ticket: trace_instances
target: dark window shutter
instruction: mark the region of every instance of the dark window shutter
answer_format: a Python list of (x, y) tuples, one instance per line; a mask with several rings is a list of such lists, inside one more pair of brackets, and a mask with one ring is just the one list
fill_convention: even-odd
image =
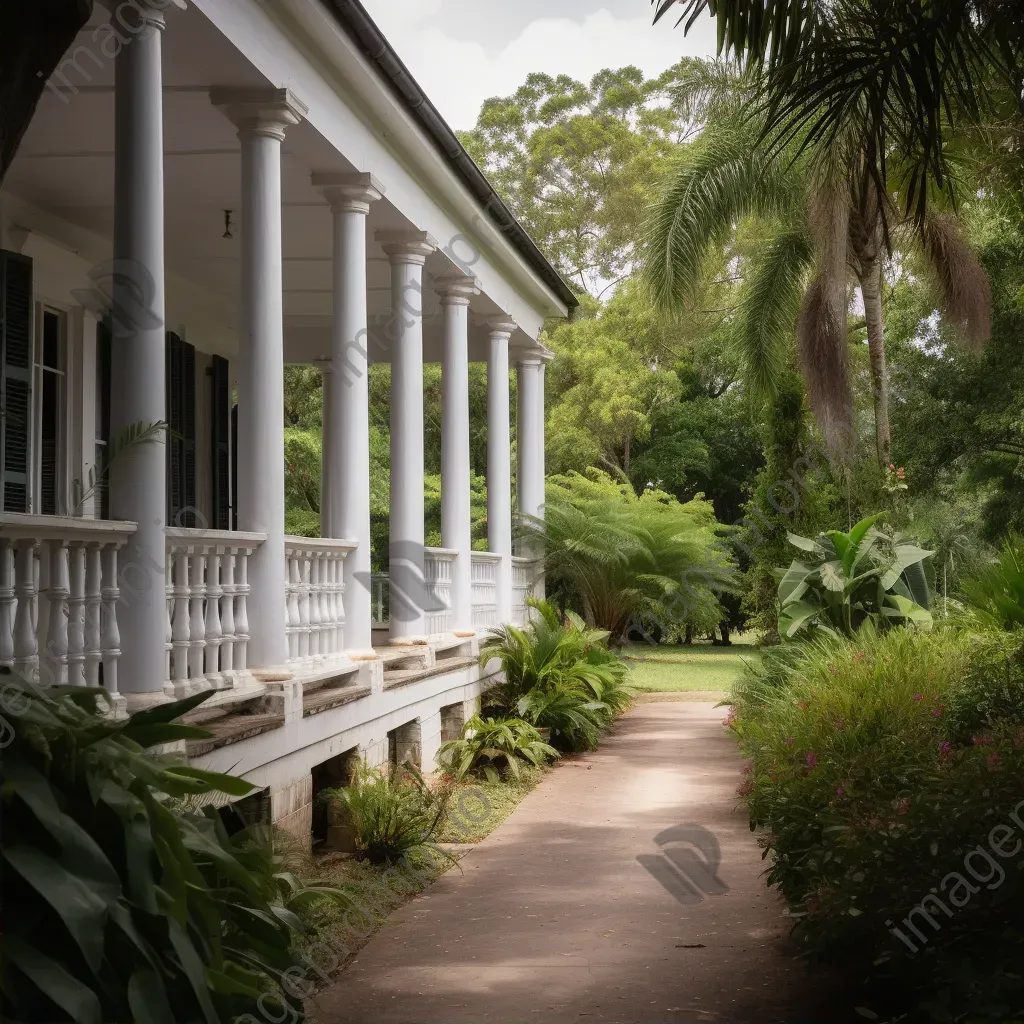
[(9, 512), (29, 512), (29, 454), (32, 366), (32, 260), (21, 255), (0, 250), (0, 508)]
[(230, 480), (231, 464), (231, 385), (228, 361), (218, 356), (212, 356), (212, 390), (211, 429), (212, 446), (211, 457), (214, 528), (220, 530), (232, 530), (231, 515), (231, 484)]
[(238, 511), (239, 507), (238, 494), (238, 406), (234, 405), (231, 410), (231, 530), (238, 530)]
[(195, 349), (173, 332), (168, 332), (166, 347), (167, 364), (166, 381), (168, 437), (167, 454), (167, 479), (168, 523), (173, 526), (195, 527)]
[[(98, 395), (97, 418), (97, 441), (103, 442), (102, 446), (97, 446), (97, 467), (104, 467), (107, 461), (110, 436), (112, 330), (109, 321), (105, 320), (97, 325), (97, 383)], [(110, 518), (110, 503), (109, 480), (104, 472), (98, 487), (99, 518), (106, 520)]]

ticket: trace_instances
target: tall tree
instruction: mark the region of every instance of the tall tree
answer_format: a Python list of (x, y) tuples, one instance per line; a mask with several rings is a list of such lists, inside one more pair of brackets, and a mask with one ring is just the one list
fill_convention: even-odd
[(485, 101), (474, 130), (459, 134), (468, 151), (487, 172), (499, 192), (561, 272), (579, 290), (599, 297), (631, 273), (636, 261), (637, 227), (652, 196), (652, 189), (677, 143), (686, 137), (691, 128), (686, 109), (675, 102), (675, 86), (692, 62), (684, 61), (657, 78), (648, 80), (636, 67), (600, 71), (587, 85), (564, 75), (531, 74), (514, 95)]
[[(848, 355), (849, 282), (859, 285), (864, 308), (871, 371), (877, 456), (887, 466), (891, 443), (882, 308), (884, 214), (894, 215), (886, 192), (865, 184), (865, 156), (853, 123), (834, 144), (803, 148), (799, 141), (781, 154), (763, 143), (759, 124), (749, 113), (759, 83), (749, 78), (735, 77), (704, 102), (704, 129), (699, 140), (684, 151), (652, 216), (645, 259), (646, 276), (659, 302), (667, 308), (684, 309), (700, 281), (709, 248), (718, 254), (735, 235), (736, 223), (753, 214), (769, 233), (744, 267), (746, 284), (736, 337), (744, 356), (748, 382), (754, 391), (769, 396), (788, 366), (795, 323), (796, 353), (815, 415), (835, 453), (845, 456), (852, 448), (854, 421)], [(971, 340), (982, 342), (988, 335), (988, 280), (949, 216), (931, 210), (921, 233), (899, 232), (904, 245), (917, 241), (931, 263), (946, 317)]]

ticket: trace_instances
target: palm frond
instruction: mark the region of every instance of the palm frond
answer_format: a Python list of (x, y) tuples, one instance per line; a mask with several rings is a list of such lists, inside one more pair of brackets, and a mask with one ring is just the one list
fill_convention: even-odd
[(788, 364), (792, 336), (807, 273), (813, 261), (813, 252), (807, 231), (801, 227), (781, 231), (758, 251), (746, 280), (742, 295), (740, 316), (731, 340), (744, 365), (744, 380), (755, 399), (767, 399), (773, 394)]
[(990, 338), (991, 291), (988, 276), (970, 247), (964, 239), (955, 219), (947, 214), (932, 212), (925, 219), (922, 230), (923, 248), (937, 283), (942, 312), (972, 349), (980, 349)]

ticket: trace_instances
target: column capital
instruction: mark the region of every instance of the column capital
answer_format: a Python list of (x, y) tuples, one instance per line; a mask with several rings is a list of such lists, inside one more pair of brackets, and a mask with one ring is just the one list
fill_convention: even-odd
[(350, 173), (314, 172), (311, 176), (311, 182), (314, 187), (320, 189), (331, 206), (332, 213), (353, 212), (368, 214), (371, 203), (382, 198), (386, 190), (382, 184), (369, 173)]
[(392, 265), (404, 264), (423, 265), (427, 256), (437, 248), (437, 243), (428, 233), (417, 231), (388, 231), (382, 230), (375, 233), (376, 240), (382, 247)]
[(447, 274), (437, 279), (434, 283), (435, 289), (442, 298), (443, 303), (447, 305), (469, 305), (472, 296), (480, 293), (479, 281), (475, 277), (459, 274)]
[(301, 122), (308, 112), (308, 107), (288, 89), (262, 88), (215, 88), (210, 91), (210, 102), (237, 126), (240, 135), (248, 133), (284, 140), (286, 129)]
[(508, 341), (517, 328), (517, 324), (513, 320), (506, 316), (493, 316), (485, 318), (484, 323), (488, 329), (489, 335), (492, 340), (501, 340)]
[[(163, 30), (166, 26), (164, 12), (169, 8), (187, 10), (186, 0), (135, 0), (129, 5), (122, 0), (99, 0), (100, 4), (109, 11), (112, 18), (116, 17), (122, 27), (131, 32), (139, 32), (148, 25)], [(133, 26), (126, 24), (123, 16), (125, 7), (132, 12)]]
[(523, 351), (516, 355), (515, 361), (517, 365), (524, 367), (543, 367), (554, 358), (555, 352), (543, 347)]

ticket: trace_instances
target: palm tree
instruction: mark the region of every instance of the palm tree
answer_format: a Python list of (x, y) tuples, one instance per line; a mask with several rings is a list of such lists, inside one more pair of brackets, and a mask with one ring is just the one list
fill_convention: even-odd
[(955, 218), (931, 208), (919, 232), (900, 214), (886, 192), (873, 186), (855, 123), (830, 145), (804, 146), (804, 139), (794, 140), (782, 151), (763, 144), (763, 122), (748, 112), (761, 84), (756, 79), (733, 76), (729, 90), (704, 90), (705, 127), (699, 140), (684, 152), (652, 214), (643, 269), (659, 306), (681, 312), (691, 299), (709, 249), (726, 247), (741, 220), (752, 215), (771, 228), (769, 239), (758, 247), (748, 265), (736, 336), (746, 368), (747, 383), (760, 397), (770, 398), (791, 359), (791, 341), (795, 322), (796, 354), (813, 411), (833, 452), (842, 457), (852, 448), (853, 408), (847, 354), (850, 279), (862, 292), (871, 372), (877, 453), (881, 466), (889, 463), (888, 375), (883, 334), (882, 275), (887, 231), (904, 248), (917, 247), (931, 265), (943, 313), (971, 343), (982, 344), (989, 334), (989, 292), (986, 275), (961, 236)]
[(764, 73), (764, 133), (779, 142), (802, 136), (804, 145), (833, 141), (853, 122), (862, 141), (865, 174), (861, 182), (882, 193), (889, 177), (887, 165), (895, 153), (903, 165), (905, 210), (922, 228), (929, 206), (940, 192), (955, 199), (955, 181), (946, 140), (948, 134), (978, 121), (1008, 100), (1009, 113), (1024, 114), (1024, 23), (1017, 0), (718, 0), (653, 0), (656, 21), (672, 10), (688, 30), (705, 11), (718, 18), (719, 53), (729, 53)]

